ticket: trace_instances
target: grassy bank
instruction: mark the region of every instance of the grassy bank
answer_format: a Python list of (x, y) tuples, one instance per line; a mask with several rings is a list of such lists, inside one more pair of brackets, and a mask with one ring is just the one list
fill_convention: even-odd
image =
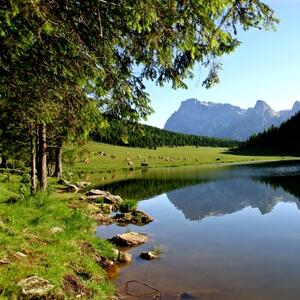
[(40, 193), (32, 198), (21, 176), (0, 174), (0, 262), (0, 299), (20, 299), (20, 288), (16, 285), (20, 280), (32, 275), (37, 275), (49, 281), (54, 287), (50, 299), (73, 299), (77, 297), (97, 299), (109, 299), (114, 293), (114, 288), (107, 278), (106, 274), (99, 264), (95, 259), (95, 255), (108, 258), (112, 257), (111, 245), (107, 242), (96, 237), (94, 232), (96, 224), (89, 216), (89, 212), (86, 206), (79, 201), (77, 196), (70, 194)]
[(255, 153), (236, 154), (231, 152), (226, 148), (210, 147), (196, 147), (192, 146), (178, 147), (162, 147), (155, 149), (122, 147), (94, 142), (90, 142), (78, 151), (71, 147), (67, 148), (65, 154), (65, 160), (69, 162), (69, 168), (76, 172), (92, 173), (127, 170), (132, 169), (137, 169), (141, 167), (141, 163), (147, 163), (150, 168), (165, 167), (171, 167), (227, 163), (233, 163), (251, 161), (264, 161), (273, 160), (292, 159), (292, 156), (270, 155)]

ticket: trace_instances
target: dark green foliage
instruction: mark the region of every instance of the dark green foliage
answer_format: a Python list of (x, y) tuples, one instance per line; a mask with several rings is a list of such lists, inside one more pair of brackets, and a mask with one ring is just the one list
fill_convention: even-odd
[(133, 147), (156, 149), (156, 147), (168, 146), (172, 147), (177, 146), (204, 146), (227, 147), (235, 147), (239, 145), (239, 142), (227, 139), (216, 138), (176, 133), (146, 125), (139, 125), (135, 126), (131, 125), (127, 126), (120, 122), (115, 121), (111, 121), (110, 126), (97, 133), (92, 135), (95, 140), (105, 143), (117, 145), (123, 145)]
[(119, 208), (120, 211), (124, 213), (131, 212), (135, 211), (137, 208), (137, 201), (135, 200), (127, 200), (123, 201)]
[(274, 152), (293, 154), (300, 155), (300, 112), (285, 122), (279, 127), (272, 126), (272, 127), (265, 131), (256, 135), (251, 136), (248, 140), (239, 147), (238, 151), (245, 151), (257, 148), (265, 148), (270, 149)]

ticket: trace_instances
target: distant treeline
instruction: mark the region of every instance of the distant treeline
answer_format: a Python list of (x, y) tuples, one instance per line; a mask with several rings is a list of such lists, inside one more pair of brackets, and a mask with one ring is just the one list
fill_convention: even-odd
[(266, 148), (271, 149), (275, 152), (280, 152), (290, 154), (300, 154), (300, 113), (298, 113), (288, 120), (283, 123), (278, 127), (273, 126), (261, 133), (252, 136), (244, 143), (240, 144), (239, 150), (250, 150), (256, 148)]
[(176, 146), (202, 146), (225, 147), (234, 147), (239, 146), (240, 142), (227, 139), (216, 138), (176, 133), (150, 126), (138, 124), (137, 126), (131, 125), (126, 126), (122, 123), (114, 121), (110, 122), (110, 126), (97, 133), (93, 133), (92, 137), (96, 140), (100, 142), (117, 145), (123, 145), (133, 147), (137, 147), (155, 149), (156, 147), (169, 146), (173, 147)]

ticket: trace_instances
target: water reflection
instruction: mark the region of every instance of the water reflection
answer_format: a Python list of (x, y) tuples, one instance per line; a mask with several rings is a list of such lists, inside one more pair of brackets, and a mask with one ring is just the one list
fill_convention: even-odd
[[(215, 216), (233, 213), (247, 207), (258, 208), (261, 214), (265, 214), (271, 212), (275, 205), (281, 202), (295, 202), (300, 210), (300, 204), (295, 196), (299, 194), (299, 185), (295, 185), (295, 182), (299, 181), (299, 177), (295, 179), (291, 177), (288, 180), (284, 177), (262, 177), (258, 179), (245, 178), (237, 179), (229, 179), (210, 182), (187, 187), (168, 192), (167, 196), (174, 206), (183, 212), (186, 218), (190, 220), (200, 220), (209, 216)], [(285, 189), (293, 190), (295, 195), (286, 193), (282, 187), (284, 185)]]
[[(300, 300), (300, 293), (298, 279), (300, 275), (300, 186), (300, 164), (268, 164), (261, 166), (239, 166), (200, 171), (195, 169), (175, 170), (159, 170), (117, 183), (106, 188), (125, 197), (131, 196), (137, 199), (149, 199), (139, 202), (139, 209), (144, 210), (154, 217), (155, 221), (143, 227), (130, 226), (129, 230), (147, 233), (150, 237), (150, 242), (131, 250), (134, 259), (133, 263), (121, 269), (115, 281), (123, 296), (126, 292), (124, 288), (127, 281), (137, 279), (147, 283), (164, 292), (163, 299), (199, 299), (232, 300)], [(150, 251), (155, 244), (160, 245), (165, 252), (160, 259), (149, 262), (139, 259), (140, 251)], [(102, 237), (109, 238), (118, 233), (125, 232), (129, 229), (113, 225), (105, 227), (98, 227), (97, 234)], [(126, 299), (137, 299), (126, 296)], [(152, 299), (142, 297), (138, 299)]]

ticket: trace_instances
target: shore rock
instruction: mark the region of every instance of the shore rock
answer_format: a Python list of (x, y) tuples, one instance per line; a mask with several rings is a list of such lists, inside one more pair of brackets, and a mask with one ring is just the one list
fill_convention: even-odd
[(55, 287), (49, 283), (46, 279), (41, 278), (37, 276), (32, 276), (25, 279), (21, 280), (16, 284), (20, 287), (21, 287), (22, 293), (22, 295), (26, 297), (26, 299), (38, 299), (46, 296), (50, 293), (49, 292)]
[(75, 185), (81, 189), (84, 188), (88, 187), (88, 186), (92, 184), (89, 182), (76, 182)]
[(130, 263), (132, 260), (132, 255), (129, 253), (125, 251), (121, 251), (117, 249), (113, 249), (114, 252), (116, 256), (116, 261), (122, 263)]
[(67, 192), (74, 193), (78, 193), (80, 190), (81, 189), (77, 186), (73, 184), (70, 184), (66, 189), (65, 191)]
[(86, 194), (87, 196), (87, 200), (91, 200), (92, 201), (103, 198), (104, 202), (104, 203), (109, 204), (116, 205), (120, 205), (123, 201), (123, 199), (119, 196), (110, 194), (109, 192), (103, 191), (96, 189), (92, 189)]
[(155, 252), (154, 252), (151, 251), (147, 252), (142, 252), (140, 255), (141, 258), (147, 260), (151, 260), (159, 257), (158, 256)]
[(111, 218), (101, 213), (97, 213), (93, 215), (94, 220), (100, 225), (108, 225), (114, 223), (114, 220)]
[(128, 232), (130, 233), (119, 234), (110, 239), (111, 242), (118, 246), (125, 247), (131, 247), (139, 245), (145, 243), (147, 240), (148, 242), (148, 237), (144, 234), (133, 232)]

